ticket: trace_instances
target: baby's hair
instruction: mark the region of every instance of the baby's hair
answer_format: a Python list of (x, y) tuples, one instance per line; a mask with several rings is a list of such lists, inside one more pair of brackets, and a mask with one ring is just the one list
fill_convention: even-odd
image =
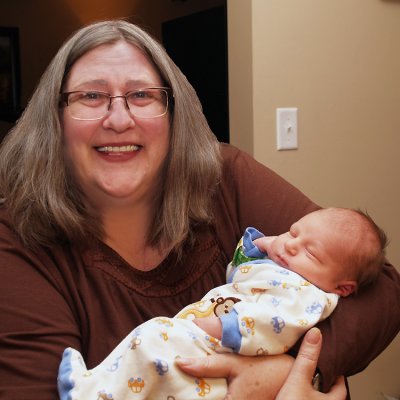
[(344, 264), (349, 270), (354, 272), (354, 276), (357, 282), (359, 287), (372, 283), (377, 277), (385, 261), (386, 252), (385, 252), (388, 242), (386, 234), (374, 221), (368, 213), (359, 209), (339, 208), (328, 208), (323, 210), (332, 213), (332, 229), (339, 229), (343, 234), (343, 242), (350, 241), (352, 245), (350, 254), (342, 254)]

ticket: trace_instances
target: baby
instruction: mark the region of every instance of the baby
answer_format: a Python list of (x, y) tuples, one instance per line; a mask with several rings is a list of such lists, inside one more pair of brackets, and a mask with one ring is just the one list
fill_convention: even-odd
[(232, 261), (227, 267), (227, 284), (213, 289), (200, 301), (185, 307), (175, 318), (157, 317), (139, 326), (119, 344), (103, 362), (92, 370), (87, 370), (80, 352), (70, 348), (65, 350), (60, 367), (58, 382), (61, 399), (126, 399), (135, 392), (134, 399), (195, 399), (203, 397), (209, 399), (220, 399), (225, 396), (227, 388), (225, 379), (204, 379), (187, 376), (174, 365), (176, 357), (200, 357), (217, 352), (233, 352), (245, 355), (263, 355), (284, 353), (296, 343), (303, 333), (332, 313), (339, 298), (348, 296), (375, 279), (384, 260), (386, 237), (382, 230), (366, 215), (358, 211), (341, 208), (327, 208), (308, 214), (292, 225), (289, 231), (278, 236), (266, 237), (254, 228), (247, 228), (237, 247)]

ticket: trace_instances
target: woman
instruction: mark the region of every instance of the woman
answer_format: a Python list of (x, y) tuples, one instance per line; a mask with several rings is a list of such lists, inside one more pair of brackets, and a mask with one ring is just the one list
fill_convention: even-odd
[[(3, 204), (0, 210), (0, 271), (1, 293), (0, 362), (4, 367), (0, 379), (0, 393), (11, 398), (55, 398), (58, 365), (65, 347), (74, 347), (82, 353), (89, 367), (98, 364), (133, 327), (153, 316), (172, 316), (185, 305), (198, 299), (211, 288), (224, 282), (225, 268), (245, 227), (254, 226), (271, 235), (286, 231), (295, 220), (318, 207), (296, 189), (247, 155), (230, 146), (218, 144), (208, 127), (195, 92), (159, 44), (136, 26), (122, 21), (105, 21), (81, 29), (65, 43), (47, 69), (21, 119), (6, 139), (0, 153), (0, 194)], [(386, 347), (399, 330), (399, 296), (399, 277), (392, 266), (386, 266), (374, 286), (341, 304), (330, 321), (319, 325), (325, 338), (319, 367), (326, 391), (340, 375), (349, 375), (361, 370)], [(252, 378), (245, 371), (253, 359), (228, 360), (231, 365), (236, 365), (235, 377), (227, 376), (232, 388), (251, 388), (253, 398), (274, 398), (293, 363), (290, 355), (259, 359), (257, 364), (265, 379), (261, 385), (250, 385)], [(384, 286), (385, 298), (380, 298)]]

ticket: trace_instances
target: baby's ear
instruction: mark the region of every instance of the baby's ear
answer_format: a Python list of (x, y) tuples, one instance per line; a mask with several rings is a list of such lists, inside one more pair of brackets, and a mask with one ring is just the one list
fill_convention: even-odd
[(355, 281), (341, 281), (337, 286), (333, 293), (335, 293), (342, 297), (346, 297), (356, 291), (357, 287), (357, 282)]

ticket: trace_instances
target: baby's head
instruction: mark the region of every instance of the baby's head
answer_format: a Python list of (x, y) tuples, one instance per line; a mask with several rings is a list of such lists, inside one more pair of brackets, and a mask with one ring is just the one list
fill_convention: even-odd
[(275, 261), (299, 274), (323, 290), (336, 293), (342, 296), (346, 296), (356, 291), (358, 287), (368, 284), (376, 278), (384, 261), (387, 238), (384, 233), (367, 214), (356, 210), (341, 208), (327, 208), (308, 214), (292, 225), (288, 233), (277, 236), (268, 246), (268, 255)]
[(369, 215), (359, 210), (355, 210), (346, 208), (329, 208), (318, 211), (324, 215), (328, 227), (335, 232), (336, 244), (334, 244), (338, 252), (337, 256), (342, 263), (344, 267), (357, 283), (358, 287), (368, 284), (375, 280), (379, 273), (385, 258), (385, 249), (387, 245), (387, 239), (386, 235), (383, 231), (372, 219)]

